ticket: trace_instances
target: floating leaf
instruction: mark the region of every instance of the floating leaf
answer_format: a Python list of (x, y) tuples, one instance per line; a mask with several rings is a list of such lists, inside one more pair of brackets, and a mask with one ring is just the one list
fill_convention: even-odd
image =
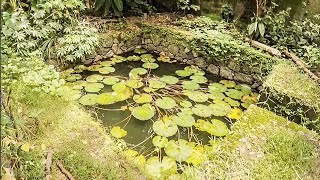
[(89, 82), (93, 83), (94, 82), (98, 82), (102, 80), (103, 78), (104, 77), (98, 74), (93, 74), (95, 75), (91, 75), (86, 78), (86, 81)]
[(142, 75), (147, 74), (148, 71), (146, 69), (142, 68), (135, 68), (131, 70), (129, 74), (129, 76), (135, 78), (139, 77), (139, 75)]
[(112, 128), (111, 131), (111, 135), (116, 138), (119, 139), (127, 135), (127, 131), (126, 131), (118, 126), (116, 126)]
[(156, 69), (160, 66), (156, 63), (152, 63), (146, 62), (148, 63), (144, 63), (143, 66), (142, 64), (143, 68), (150, 69)]
[(192, 103), (188, 101), (184, 100), (179, 103), (180, 105), (181, 106), (187, 108), (192, 106)]
[(104, 66), (108, 66), (106, 67), (114, 65), (116, 63), (112, 61), (103, 61), (99, 63), (101, 64), (99, 65)]
[(126, 86), (136, 89), (137, 89), (143, 86), (144, 85), (143, 82), (140, 81), (136, 79), (131, 79), (127, 81), (126, 82)]
[(182, 84), (183, 89), (190, 90), (195, 90), (201, 87), (200, 86), (200, 85), (196, 83), (193, 81), (184, 81)]
[(86, 70), (91, 71), (99, 71), (99, 68), (103, 67), (100, 65), (92, 65), (86, 68), (88, 69)]
[[(195, 146), (195, 145), (190, 147), (192, 147), (192, 152), (191, 156), (185, 161), (189, 164), (192, 164), (196, 166), (202, 164), (204, 161), (205, 163), (206, 158), (204, 154), (204, 148), (201, 146), (199, 145)], [(193, 143), (188, 143), (191, 144)]]
[(161, 56), (156, 59), (159, 61), (166, 62), (170, 63), (175, 62), (177, 61), (172, 61), (171, 62), (170, 57), (166, 56)]
[(134, 50), (134, 53), (141, 54), (147, 53), (147, 50), (138, 48)]
[(192, 152), (192, 148), (189, 146), (187, 141), (182, 139), (177, 140), (179, 141), (170, 140), (166, 146), (165, 149), (166, 154), (170, 157), (174, 159), (179, 162), (185, 161), (191, 156)]
[(167, 143), (168, 143), (168, 139), (165, 137), (159, 136), (155, 136), (152, 140), (152, 144), (156, 147), (160, 148), (164, 148)]
[(201, 119), (197, 121), (194, 126), (200, 131), (204, 131), (207, 132), (212, 135), (217, 136), (225, 136), (229, 132), (228, 128), (225, 123), (222, 122), (222, 121), (214, 119), (210, 121), (213, 123), (207, 122), (209, 121), (201, 120)]
[(165, 76), (167, 75), (163, 76), (164, 77), (160, 78), (160, 82), (161, 81), (167, 84), (172, 85), (173, 85), (179, 82), (179, 79), (173, 76)]
[(156, 120), (158, 121), (154, 122), (153, 127), (154, 132), (158, 135), (162, 136), (167, 137), (173, 136), (178, 131), (178, 127), (177, 126), (173, 121), (169, 120), (165, 121), (161, 120)]
[(212, 83), (208, 86), (210, 94), (212, 91), (213, 93), (212, 94), (218, 91), (221, 92), (223, 92), (227, 91), (227, 87), (226, 87), (223, 85), (219, 83)]
[(176, 174), (177, 172), (177, 166), (176, 162), (172, 159), (166, 156), (164, 156), (161, 162), (158, 157), (152, 157), (146, 161), (145, 168), (147, 175), (153, 179), (162, 179), (167, 177), (171, 175), (172, 174)]
[(87, 94), (83, 96), (79, 99), (79, 102), (83, 105), (94, 105), (96, 104), (96, 100), (98, 96), (99, 95), (93, 94)]
[(165, 83), (160, 81), (156, 79), (150, 79), (148, 80), (149, 84), (149, 87), (156, 89), (160, 89), (165, 87), (167, 85)]
[(115, 72), (115, 68), (106, 66), (104, 67), (99, 68), (99, 73), (104, 74), (108, 74), (114, 72)]
[(195, 102), (201, 103), (202, 102), (206, 102), (208, 99), (208, 95), (205, 93), (197, 91), (191, 91), (191, 93), (189, 93), (185, 94), (189, 97), (188, 98)]
[(139, 56), (143, 59), (153, 58), (153, 55), (151, 54), (143, 54)]
[(195, 122), (195, 120), (193, 116), (187, 113), (183, 113), (181, 112), (176, 115), (178, 116), (173, 116), (172, 120), (179, 126), (184, 127), (192, 127)]
[(115, 63), (119, 63), (122, 62), (126, 60), (126, 58), (118, 55), (115, 55), (111, 58), (109, 59)]
[(102, 83), (89, 83), (85, 85), (85, 91), (88, 92), (97, 92), (101, 90), (104, 86)]
[(224, 85), (224, 86), (228, 88), (232, 88), (236, 86), (236, 83), (233, 81), (225, 80), (221, 80), (220, 83)]
[(151, 119), (155, 114), (155, 111), (154, 111), (152, 106), (149, 104), (143, 104), (145, 105), (134, 107), (132, 113), (132, 114), (136, 119), (144, 121), (147, 120)]
[(126, 100), (132, 96), (133, 94), (133, 92), (131, 88), (126, 87), (123, 89), (121, 88), (114, 91), (112, 94), (114, 97), (116, 102), (117, 101), (122, 101)]
[(180, 112), (187, 114), (193, 115), (194, 114), (191, 108), (184, 108), (180, 110), (182, 111)]
[(152, 57), (145, 57), (141, 59), (142, 62), (147, 63), (153, 63), (157, 60), (155, 59), (151, 56)]
[(200, 75), (193, 75), (189, 77), (191, 78), (189, 79), (192, 79), (192, 81), (198, 83), (199, 84), (203, 84), (207, 82), (209, 80), (205, 77)]
[(211, 104), (208, 106), (212, 109), (214, 117), (215, 116), (224, 116), (226, 115), (232, 110), (230, 105), (227, 103), (223, 101), (219, 100), (214, 100), (215, 104)]
[(96, 101), (98, 104), (105, 105), (111, 104), (115, 103), (115, 99), (113, 95), (111, 94), (113, 93), (102, 93), (101, 95), (100, 93), (96, 99)]
[(120, 81), (117, 77), (113, 77), (111, 76), (109, 77), (105, 77), (107, 78), (103, 79), (103, 83), (107, 85), (113, 85), (119, 82)]
[(112, 86), (112, 89), (115, 91), (119, 91), (124, 90), (128, 87), (126, 87), (126, 83), (124, 82), (119, 82), (115, 84)]
[(241, 91), (242, 91), (244, 95), (248, 95), (252, 93), (251, 87), (245, 84), (242, 84), (238, 85), (234, 88)]
[(128, 56), (127, 59), (129, 61), (139, 61), (141, 58), (138, 56), (134, 55), (132, 56)]
[(177, 70), (175, 73), (179, 76), (184, 77), (190, 76), (194, 73), (192, 71), (182, 70)]
[(243, 92), (238, 90), (232, 89), (228, 89), (225, 93), (228, 97), (239, 100), (241, 100), (243, 95)]
[(155, 89), (150, 87), (144, 87), (143, 90), (147, 93), (154, 92), (158, 90), (159, 89)]
[(227, 98), (224, 98), (225, 103), (226, 102), (231, 106), (235, 107), (239, 107), (240, 106), (240, 102), (233, 99), (229, 97), (225, 97)]
[(233, 119), (239, 120), (241, 118), (242, 114), (242, 110), (238, 108), (234, 108), (234, 110), (233, 108), (229, 114), (227, 114), (227, 116), (228, 118)]
[(87, 70), (87, 67), (83, 65), (78, 65), (74, 67), (74, 70), (80, 73), (80, 72), (84, 72), (82, 71)]
[(175, 107), (176, 106), (176, 102), (174, 101), (175, 100), (169, 97), (164, 97), (157, 99), (155, 102), (155, 104), (159, 107), (163, 109), (171, 109)]
[(215, 90), (217, 91), (210, 91), (210, 94), (208, 96), (210, 99), (215, 100), (222, 100), (226, 97), (225, 96), (222, 92)]
[(66, 79), (66, 81), (70, 82), (74, 82), (82, 78), (83, 77), (79, 74), (73, 74), (69, 75)]
[(196, 104), (192, 109), (193, 113), (198, 116), (206, 118), (207, 117), (208, 117), (212, 116), (213, 112), (213, 110), (209, 107), (205, 105), (201, 104)]
[(140, 104), (149, 103), (152, 101), (152, 96), (148, 94), (144, 93), (139, 95), (135, 95), (134, 94), (133, 99), (135, 102)]
[(144, 170), (145, 165), (146, 161), (146, 158), (142, 155), (138, 155), (140, 156), (135, 157), (132, 162), (133, 162), (134, 165), (138, 167), (140, 171)]

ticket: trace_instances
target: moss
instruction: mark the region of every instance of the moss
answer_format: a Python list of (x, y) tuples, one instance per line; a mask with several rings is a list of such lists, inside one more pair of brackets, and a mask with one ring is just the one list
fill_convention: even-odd
[(316, 146), (320, 139), (319, 135), (301, 126), (291, 122), (282, 117), (278, 116), (267, 110), (251, 105), (240, 120), (235, 123), (231, 126), (231, 133), (219, 142), (219, 146), (212, 152), (207, 152), (209, 160), (206, 164), (194, 169), (186, 167), (184, 175), (187, 178), (195, 178), (204, 176), (208, 179), (293, 179), (298, 178), (315, 179), (319, 179), (320, 170), (315, 163), (320, 160), (319, 147)]

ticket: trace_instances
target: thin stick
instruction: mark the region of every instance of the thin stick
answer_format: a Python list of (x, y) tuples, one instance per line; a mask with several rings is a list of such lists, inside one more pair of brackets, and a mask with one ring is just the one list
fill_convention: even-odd
[(65, 169), (60, 161), (59, 161), (56, 163), (61, 172), (70, 180), (75, 180), (75, 179), (70, 172)]
[(50, 149), (48, 151), (46, 162), (46, 168), (45, 166), (46, 170), (46, 180), (50, 180), (51, 179), (51, 175), (50, 174), (52, 162), (53, 151), (54, 150)]

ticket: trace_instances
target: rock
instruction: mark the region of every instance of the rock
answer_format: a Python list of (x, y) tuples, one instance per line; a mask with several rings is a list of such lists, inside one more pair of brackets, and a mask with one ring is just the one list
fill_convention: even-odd
[(153, 44), (156, 46), (159, 46), (161, 42), (161, 40), (159, 36), (157, 35), (156, 35), (152, 37)]
[(178, 56), (174, 58), (177, 60), (180, 61), (184, 60), (183, 59), (183, 58)]
[(194, 56), (195, 58), (198, 57), (198, 53), (194, 51), (192, 51), (193, 58)]
[(97, 50), (97, 54), (102, 55), (103, 55), (110, 51), (111, 49), (112, 48), (107, 48), (101, 47), (101, 48)]
[(195, 65), (196, 65), (201, 68), (204, 69), (208, 66), (207, 65), (206, 61), (202, 58), (198, 57), (200, 58), (195, 58), (194, 61)]
[(114, 44), (118, 44), (119, 42), (117, 38), (116, 37), (113, 41)]
[(170, 45), (169, 44), (168, 49), (172, 54), (177, 55), (179, 54), (179, 47), (175, 45)]
[(146, 46), (148, 50), (152, 51), (156, 50), (156, 46), (153, 44), (147, 44), (147, 46)]
[(195, 64), (193, 60), (188, 60), (187, 59), (186, 64), (190, 65), (194, 65)]
[(92, 64), (93, 60), (94, 59), (87, 59), (82, 62), (86, 65), (88, 65)]
[(255, 89), (259, 87), (259, 84), (257, 83), (255, 83), (250, 86), (252, 87), (250, 88)]
[(242, 73), (238, 73), (238, 72), (234, 74), (234, 80), (250, 84), (254, 83), (253, 82), (253, 77), (250, 75), (249, 75)]
[(112, 52), (113, 50), (114, 54), (122, 54), (123, 52), (120, 47), (119, 45), (115, 44), (112, 46)]
[(94, 58), (94, 62), (96, 62), (102, 60), (104, 58), (100, 55), (98, 55)]
[(109, 58), (115, 55), (113, 51), (111, 49), (106, 55), (107, 58)]
[(218, 77), (219, 73), (219, 67), (212, 64), (210, 64), (206, 70), (207, 71), (212, 74), (215, 75), (217, 75)]
[(103, 46), (108, 48), (112, 47), (113, 43), (113, 38), (109, 36), (105, 37)]
[(233, 71), (231, 70), (227, 67), (220, 67), (220, 75), (223, 79), (224, 78), (231, 80), (233, 79)]
[(144, 43), (147, 44), (152, 44), (152, 43), (151, 39), (145, 39)]
[(229, 68), (234, 71), (239, 72), (240, 70), (240, 64), (239, 64), (235, 61), (231, 60), (230, 62), (229, 60), (228, 67)]

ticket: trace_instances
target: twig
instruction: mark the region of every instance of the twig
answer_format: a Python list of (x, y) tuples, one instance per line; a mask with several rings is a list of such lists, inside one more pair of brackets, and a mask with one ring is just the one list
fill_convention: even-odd
[(58, 167), (65, 176), (70, 180), (75, 180), (75, 179), (70, 172), (65, 169), (60, 161), (59, 161), (56, 163)]
[(52, 162), (53, 150), (51, 149), (49, 149), (47, 156), (45, 170), (46, 168), (46, 180), (51, 180), (51, 176), (50, 174)]

